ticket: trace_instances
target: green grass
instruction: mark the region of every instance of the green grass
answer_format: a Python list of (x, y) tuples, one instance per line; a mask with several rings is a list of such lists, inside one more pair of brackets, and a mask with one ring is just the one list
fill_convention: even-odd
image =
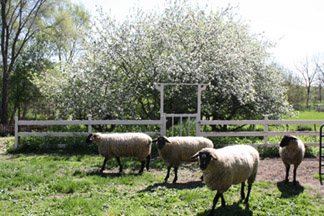
[(324, 120), (324, 112), (307, 111), (302, 111), (304, 112), (298, 112), (296, 116), (294, 117), (287, 118), (287, 120)]
[[(100, 174), (97, 172), (104, 159), (96, 155), (32, 155), (19, 154), (15, 155), (0, 155), (0, 215), (208, 215), (216, 191), (210, 191), (202, 182), (191, 182), (175, 184), (164, 184), (163, 181), (166, 169), (163, 163), (156, 159), (152, 160), (151, 172), (144, 172), (141, 176), (136, 175), (140, 164), (136, 160), (126, 159), (121, 160), (125, 167), (125, 174), (121, 176), (116, 175), (118, 169), (116, 160), (109, 160), (106, 167), (113, 170), (109, 173)], [(262, 181), (254, 183), (248, 208), (241, 202), (239, 197), (240, 186), (233, 186), (224, 194), (228, 206), (220, 209), (220, 201), (217, 206), (216, 215), (324, 215), (324, 209), (323, 198), (310, 188), (296, 188), (279, 183)], [(193, 165), (183, 169), (198, 169), (197, 164)]]

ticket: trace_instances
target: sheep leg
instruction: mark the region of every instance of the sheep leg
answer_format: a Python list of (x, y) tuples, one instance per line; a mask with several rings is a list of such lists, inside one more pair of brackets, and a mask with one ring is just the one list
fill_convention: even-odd
[(297, 168), (295, 165), (294, 167), (293, 176), (294, 174), (293, 179), (293, 185), (296, 186), (296, 174)]
[(105, 168), (105, 165), (107, 161), (107, 159), (105, 157), (101, 170), (100, 168), (100, 173), (102, 173)]
[(241, 198), (242, 200), (246, 197), (245, 196), (244, 190), (245, 184), (244, 180), (241, 184)]
[(146, 158), (146, 170), (149, 171), (150, 165), (150, 161), (151, 155), (148, 155)]
[(122, 173), (123, 168), (122, 167), (120, 160), (120, 158), (118, 157), (116, 157), (117, 163), (118, 161), (119, 169), (119, 173)]
[(286, 184), (290, 181), (289, 180), (288, 177), (289, 179), (289, 174), (290, 166), (288, 163), (286, 166), (286, 173), (285, 182)]
[(175, 176), (173, 182), (174, 183), (176, 183), (177, 179), (178, 179), (177, 175), (178, 171), (178, 167), (174, 167)]
[(141, 169), (140, 169), (138, 174), (142, 174), (144, 169), (145, 164), (145, 160), (143, 161), (141, 161)]
[(168, 171), (167, 169), (167, 174), (164, 180), (166, 183), (167, 181), (168, 180), (171, 168), (171, 165), (167, 167)]
[(245, 198), (244, 204), (247, 204), (248, 203), (251, 190), (252, 186), (252, 182), (251, 184), (248, 184), (248, 191), (246, 199)]
[(222, 207), (226, 207), (224, 206), (226, 205), (225, 200), (222, 192), (221, 197), (221, 201)]
[(217, 203), (220, 197), (221, 197), (222, 202), (222, 206), (225, 206), (225, 201), (222, 193), (218, 192), (217, 192), (215, 196), (213, 201), (213, 205), (211, 211), (209, 215), (214, 215), (214, 210)]

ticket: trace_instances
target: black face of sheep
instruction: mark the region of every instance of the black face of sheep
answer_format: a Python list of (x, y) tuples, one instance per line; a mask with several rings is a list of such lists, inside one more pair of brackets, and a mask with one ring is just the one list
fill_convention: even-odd
[(199, 159), (200, 165), (201, 170), (205, 170), (209, 164), (211, 160), (211, 158), (215, 159), (216, 161), (216, 158), (211, 154), (209, 153), (211, 152), (199, 152), (192, 156), (192, 159), (196, 159), (199, 155)]
[(96, 134), (93, 133), (89, 135), (86, 140), (86, 143), (92, 143), (92, 141), (96, 138)]
[(284, 147), (288, 145), (289, 145), (290, 142), (294, 140), (296, 141), (298, 139), (296, 137), (287, 135), (286, 136), (285, 135), (280, 143), (280, 147)]
[(158, 149), (159, 149), (161, 150), (164, 146), (166, 143), (170, 143), (170, 142), (165, 136), (161, 136), (156, 139), (151, 142), (157, 142)]

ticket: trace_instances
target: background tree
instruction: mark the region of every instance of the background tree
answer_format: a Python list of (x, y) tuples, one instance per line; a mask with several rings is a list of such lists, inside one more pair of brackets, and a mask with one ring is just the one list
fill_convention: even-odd
[(299, 76), (294, 73), (290, 71), (285, 71), (285, 84), (284, 84), (287, 88), (287, 98), (289, 102), (289, 104), (291, 104), (295, 110), (302, 110), (305, 102), (305, 98), (307, 98), (305, 88), (301, 79), (300, 76)]
[(51, 56), (47, 54), (49, 50), (44, 47), (46, 47), (47, 39), (42, 33), (38, 33), (32, 38), (26, 46), (24, 52), (17, 58), (14, 70), (10, 79), (9, 100), (9, 107), (11, 104), (12, 108), (8, 110), (12, 111), (11, 112), (10, 124), (12, 124), (17, 110), (19, 119), (25, 119), (28, 109), (32, 106), (40, 103), (41, 95), (38, 89), (31, 81), (33, 75), (42, 73), (42, 71), (49, 69), (55, 64), (50, 60)]
[(306, 106), (308, 109), (310, 108), (309, 103), (310, 100), (311, 86), (315, 84), (318, 73), (319, 72), (317, 66), (316, 68), (316, 64), (315, 60), (311, 61), (306, 57), (303, 62), (302, 60), (299, 65), (296, 65), (296, 69), (302, 77), (303, 83), (305, 87), (307, 92), (306, 95)]
[[(289, 111), (289, 105), (285, 98), (286, 89), (282, 87), (284, 80), (280, 69), (274, 64), (270, 63), (268, 49), (273, 45), (259, 35), (252, 34), (248, 26), (236, 18), (231, 8), (213, 12), (198, 8), (192, 8), (185, 3), (177, 1), (172, 3), (161, 13), (154, 12), (147, 13), (138, 9), (135, 14), (129, 17), (121, 23), (106, 14), (101, 14), (93, 30), (86, 37), (86, 53), (75, 66), (61, 73), (51, 71), (41, 79), (35, 80), (38, 86), (42, 86), (42, 92), (60, 112), (61, 116), (77, 118), (85, 118), (87, 114), (92, 114), (94, 118), (146, 118), (155, 119), (159, 118), (159, 93), (154, 87), (154, 83), (162, 82), (183, 83), (205, 83), (210, 85), (203, 95), (203, 114), (206, 118), (223, 119), (259, 118), (264, 114), (272, 114), (273, 119)], [(165, 112), (196, 112), (196, 89), (188, 87), (171, 87), (166, 90)]]
[(52, 48), (53, 55), (54, 55), (58, 58), (58, 62), (63, 63), (72, 63), (82, 49), (82, 39), (81, 35), (82, 31), (89, 29), (90, 19), (90, 14), (86, 11), (84, 7), (76, 4), (71, 3), (69, 0), (61, 0), (56, 2), (55, 6), (53, 6), (52, 14), (50, 22), (56, 27), (45, 30), (45, 34), (46, 33), (50, 43), (49, 43)]
[(39, 21), (40, 10), (46, 1), (47, 0), (33, 0), (29, 1), (23, 0), (16, 1), (10, 0), (1, 0), (1, 48), (3, 81), (2, 86), (1, 121), (2, 124), (8, 124), (8, 95), (10, 84), (10, 76), (14, 68), (17, 58), (18, 58), (27, 42), (34, 36), (34, 34), (40, 30), (40, 26), (35, 24)]
[[(1, 19), (2, 35), (1, 45), (2, 51), (2, 58), (4, 63), (2, 69), (3, 73), (2, 78), (3, 82), (2, 87), (2, 99), (1, 120), (3, 124), (7, 124), (10, 111), (11, 113), (10, 124), (17, 110), (19, 116), (24, 118), (33, 101), (34, 108), (36, 102), (42, 103), (38, 89), (29, 80), (33, 77), (52, 67), (55, 62), (60, 63), (62, 69), (63, 63), (70, 62), (76, 57), (81, 49), (81, 33), (84, 28), (89, 28), (90, 16), (83, 7), (71, 3), (70, 0), (14, 1), (1, 1), (2, 21)], [(20, 112), (22, 105), (24, 106), (24, 113)]]

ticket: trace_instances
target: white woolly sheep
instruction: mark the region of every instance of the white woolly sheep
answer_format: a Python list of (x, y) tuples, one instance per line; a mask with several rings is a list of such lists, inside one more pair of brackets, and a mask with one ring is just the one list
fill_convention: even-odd
[(286, 168), (286, 172), (285, 183), (289, 182), (288, 176), (289, 177), (290, 164), (294, 164), (293, 179), (293, 185), (296, 185), (296, 172), (298, 167), (302, 161), (304, 157), (305, 153), (305, 144), (299, 139), (297, 137), (288, 135), (289, 136), (284, 136), (280, 143), (279, 152), (281, 158)]
[(162, 136), (152, 141), (157, 142), (158, 150), (159, 154), (165, 163), (168, 164), (168, 169), (167, 174), (164, 180), (167, 182), (170, 172), (171, 168), (174, 167), (175, 176), (173, 182), (175, 184), (178, 178), (177, 175), (178, 167), (184, 162), (193, 162), (191, 156), (203, 148), (209, 147), (213, 147), (212, 141), (206, 138), (202, 137), (194, 137), (190, 136), (184, 137), (168, 137)]
[(93, 133), (88, 136), (86, 142), (88, 143), (95, 142), (98, 147), (99, 154), (105, 157), (104, 162), (100, 171), (102, 173), (105, 167), (106, 162), (112, 157), (116, 157), (116, 159), (119, 165), (119, 173), (121, 173), (123, 169), (120, 161), (120, 157), (136, 157), (141, 163), (141, 167), (139, 171), (139, 175), (143, 172), (145, 163), (145, 157), (146, 159), (146, 169), (149, 170), (151, 147), (152, 141), (151, 137), (146, 134), (142, 133), (117, 133), (105, 134), (97, 133)]
[(220, 196), (222, 202), (222, 206), (225, 206), (225, 200), (222, 194), (229, 189), (231, 185), (241, 183), (241, 195), (242, 201), (245, 197), (244, 190), (245, 182), (247, 179), (248, 185), (248, 193), (245, 199), (244, 203), (247, 204), (249, 199), (250, 192), (252, 187), (252, 183), (255, 181), (258, 167), (259, 163), (259, 154), (257, 150), (251, 146), (247, 145), (235, 145), (217, 149), (209, 148), (205, 148), (201, 150), (192, 156), (193, 159), (199, 157), (200, 167), (203, 173), (204, 179), (207, 186), (210, 190), (218, 190), (213, 201), (213, 205), (211, 211), (211, 215), (214, 215), (214, 210)]

